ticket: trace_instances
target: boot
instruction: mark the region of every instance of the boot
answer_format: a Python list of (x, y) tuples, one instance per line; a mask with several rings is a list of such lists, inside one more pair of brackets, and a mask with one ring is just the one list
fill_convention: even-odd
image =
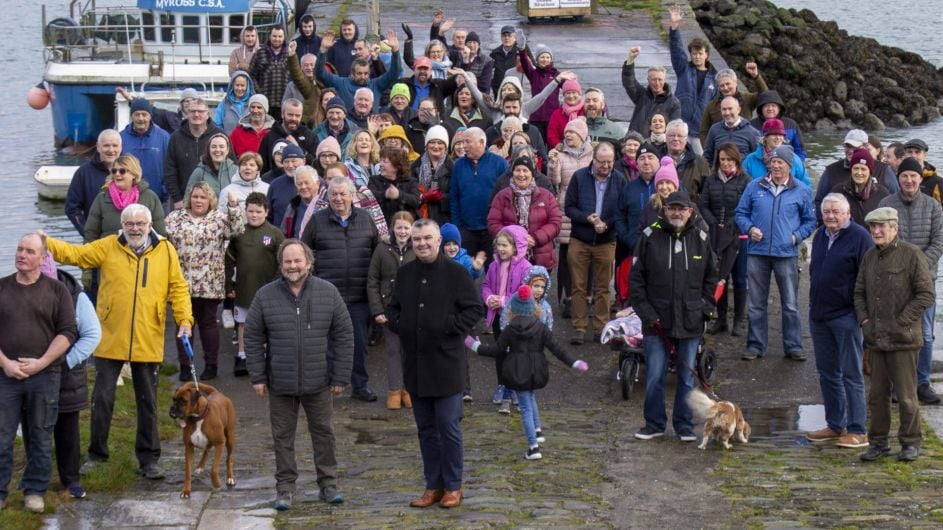
[(401, 403), (403, 407), (412, 409), (412, 405), (411, 398), (408, 392), (405, 389), (400, 391), (401, 397)]
[(402, 404), (401, 401), (401, 390), (395, 390), (390, 392), (389, 390), (386, 405), (387, 409), (392, 410), (399, 410)]
[(204, 369), (200, 376), (200, 380), (202, 381), (216, 379), (217, 375), (217, 365), (213, 365), (207, 364)]
[(745, 336), (747, 333), (746, 307), (747, 303), (747, 291), (744, 289), (734, 289), (734, 318), (733, 327), (731, 333), (732, 336)]

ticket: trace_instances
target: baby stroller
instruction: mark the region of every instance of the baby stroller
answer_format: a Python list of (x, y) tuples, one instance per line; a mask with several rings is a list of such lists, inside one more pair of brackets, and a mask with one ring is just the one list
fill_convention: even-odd
[[(640, 319), (631, 307), (617, 313), (615, 318), (605, 325), (600, 337), (600, 343), (608, 344), (611, 349), (619, 353), (618, 369), (616, 378), (620, 383), (623, 400), (630, 400), (635, 384), (638, 382), (640, 369), (645, 359), (642, 347), (642, 324)], [(695, 361), (695, 369), (700, 382), (708, 385), (714, 374), (717, 357), (713, 349), (709, 347), (703, 335), (698, 345)], [(669, 372), (676, 372), (678, 368), (674, 363), (674, 356), (672, 355), (669, 362)]]

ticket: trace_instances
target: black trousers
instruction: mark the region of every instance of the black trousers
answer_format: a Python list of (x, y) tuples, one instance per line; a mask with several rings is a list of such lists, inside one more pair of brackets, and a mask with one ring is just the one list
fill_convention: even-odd
[[(157, 391), (159, 363), (130, 362), (136, 404), (137, 430), (135, 445), (135, 452), (141, 467), (158, 461), (161, 454), (160, 441), (157, 422)], [(95, 358), (96, 377), (92, 398), (91, 428), (89, 450), (89, 460), (105, 460), (109, 459), (108, 440), (113, 413), (117, 378), (125, 361)]]

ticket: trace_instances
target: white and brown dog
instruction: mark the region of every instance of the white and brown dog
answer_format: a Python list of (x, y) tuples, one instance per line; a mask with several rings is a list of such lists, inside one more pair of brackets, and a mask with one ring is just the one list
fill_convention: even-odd
[(218, 473), (224, 444), (227, 450), (226, 468), (227, 474), (227, 486), (232, 487), (236, 484), (233, 472), (233, 451), (235, 435), (236, 415), (234, 405), (230, 399), (214, 387), (200, 383), (198, 390), (194, 382), (188, 382), (176, 390), (170, 416), (178, 420), (183, 432), (183, 440), (185, 448), (185, 470), (184, 485), (180, 495), (184, 499), (191, 497), (191, 479), (195, 447), (204, 450), (196, 471), (197, 474), (202, 474), (210, 448), (214, 446), (215, 452), (211, 472), (212, 486), (218, 490), (221, 486)]
[(715, 401), (698, 389), (694, 389), (686, 396), (686, 401), (697, 419), (704, 422), (702, 443), (697, 448), (704, 450), (711, 438), (721, 441), (725, 449), (731, 449), (730, 439), (735, 437), (740, 443), (747, 443), (751, 434), (751, 427), (744, 419), (741, 409), (734, 403), (727, 401)]

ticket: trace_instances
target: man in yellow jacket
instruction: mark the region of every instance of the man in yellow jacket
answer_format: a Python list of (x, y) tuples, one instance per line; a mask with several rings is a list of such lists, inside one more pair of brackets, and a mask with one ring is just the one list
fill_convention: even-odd
[(157, 395), (158, 370), (164, 358), (164, 340), (166, 305), (169, 299), (179, 328), (178, 336), (190, 336), (193, 319), (188, 286), (180, 267), (177, 253), (171, 243), (152, 230), (150, 210), (138, 204), (130, 204), (121, 213), (122, 230), (118, 233), (83, 245), (76, 245), (57, 240), (39, 232), (56, 261), (88, 269), (101, 269), (101, 281), (97, 306), (97, 313), (102, 326), (102, 339), (95, 353), (96, 379), (93, 394), (89, 459), (81, 470), (83, 474), (99, 463), (109, 458), (108, 437), (114, 405), (116, 382), (123, 364), (128, 361), (131, 367), (138, 415), (135, 449), (142, 475), (149, 479), (161, 479), (164, 475), (158, 462), (161, 452), (157, 421)]

